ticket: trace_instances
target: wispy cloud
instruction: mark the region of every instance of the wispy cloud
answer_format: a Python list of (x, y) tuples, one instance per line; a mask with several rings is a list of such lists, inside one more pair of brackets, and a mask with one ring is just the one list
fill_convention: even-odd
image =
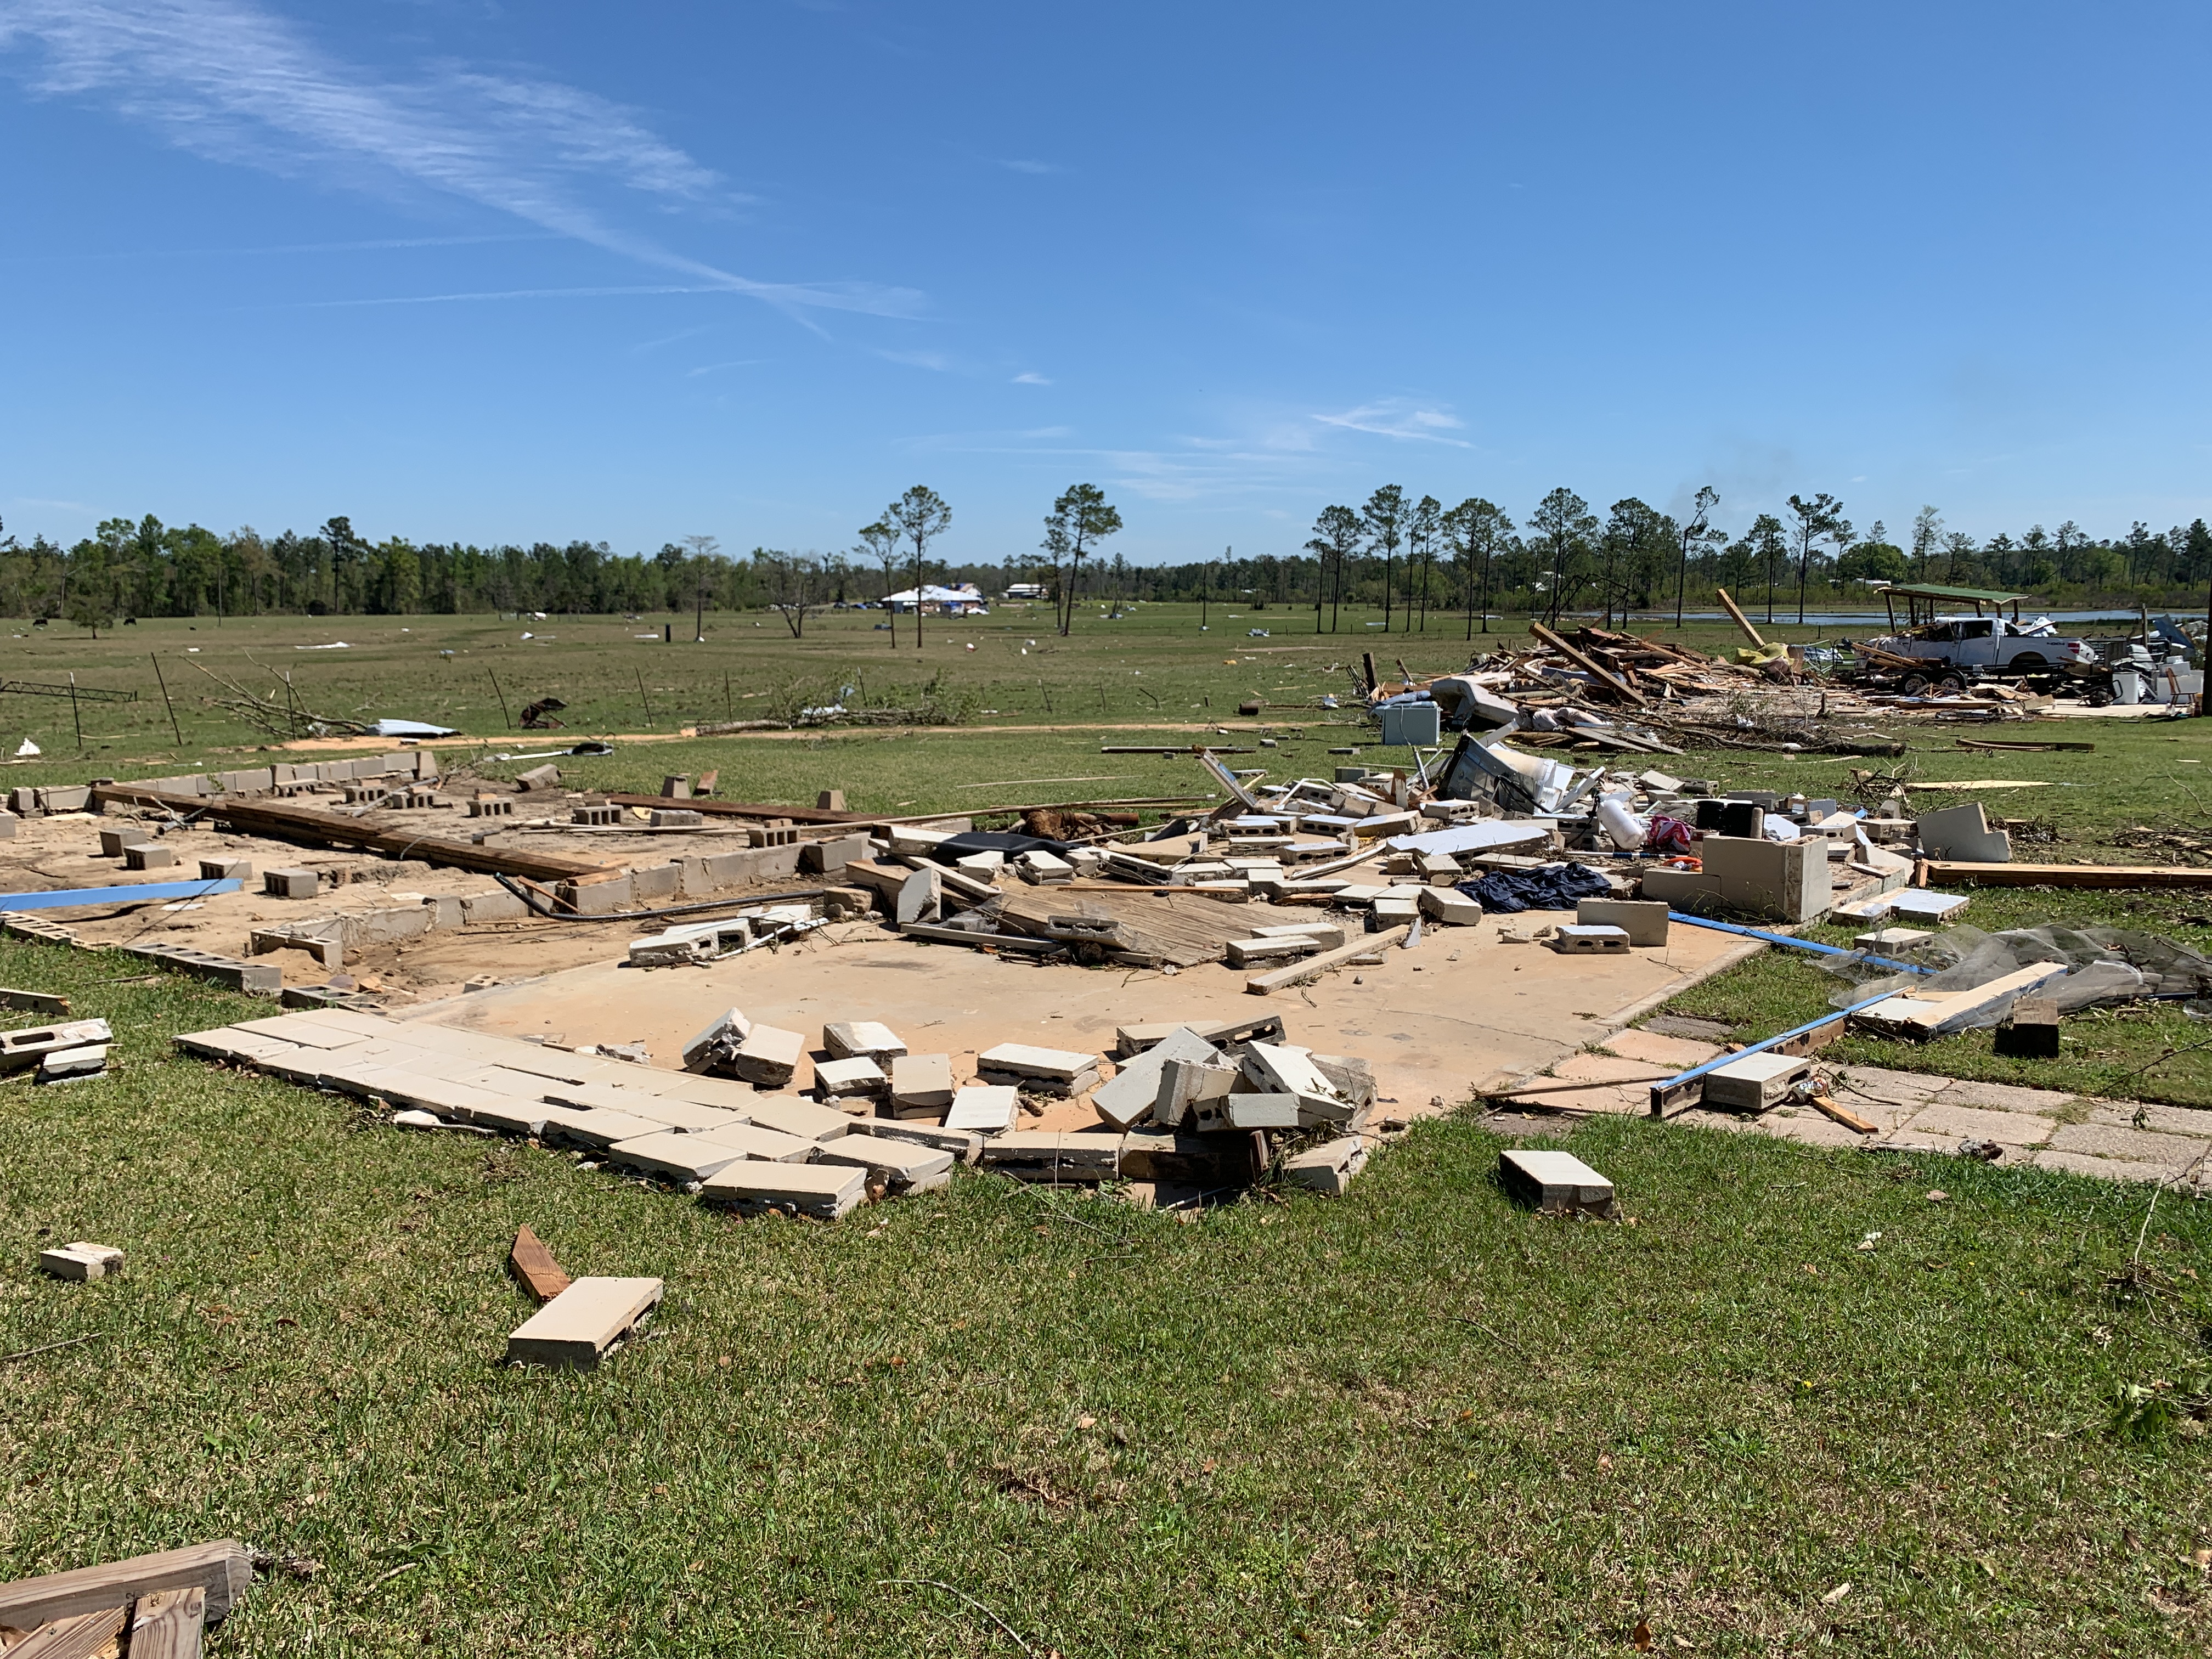
[(1026, 372), (1012, 378), (1012, 383), (1018, 385), (1049, 386), (1054, 383), (1050, 379), (1033, 372)]
[(0, 0), (0, 50), (33, 42), (45, 49), (29, 83), (43, 94), (101, 100), (192, 154), (289, 176), (320, 174), (368, 190), (404, 184), (457, 196), (561, 235), (690, 277), (704, 288), (751, 295), (786, 308), (818, 307), (911, 316), (920, 303), (912, 290), (858, 283), (820, 285), (762, 283), (685, 256), (620, 223), (586, 199), (593, 187), (609, 186), (669, 208), (723, 206), (737, 199), (712, 171), (653, 133), (630, 112), (578, 88), (437, 65), (411, 81), (375, 77), (323, 53), (293, 23), (237, 0)]
[(696, 378), (736, 368), (757, 365), (767, 360), (757, 359), (744, 359), (730, 361), (698, 366), (686, 371), (686, 378)]
[(1362, 405), (1340, 414), (1314, 413), (1310, 418), (1327, 426), (1386, 436), (1395, 440), (1434, 442), (1462, 447), (1474, 447), (1466, 441), (1449, 435), (1451, 431), (1461, 429), (1463, 423), (1443, 410), (1419, 407), (1404, 399), (1394, 398)]
[(893, 362), (936, 372), (951, 372), (955, 366), (953, 361), (947, 354), (933, 350), (901, 350), (877, 349), (875, 355)]

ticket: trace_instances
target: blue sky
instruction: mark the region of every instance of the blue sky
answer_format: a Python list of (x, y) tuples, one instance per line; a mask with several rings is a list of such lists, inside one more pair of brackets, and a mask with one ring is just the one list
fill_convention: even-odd
[(1855, 521), (1901, 530), (1923, 501), (1978, 537), (2072, 518), (2097, 535), (2209, 514), (2203, 100), (2212, 13), (2202, 5), (1479, 6), (538, 3), (380, 0), (319, 9), (267, 0), (0, 0), (0, 512), (10, 531), (70, 538), (117, 513), (271, 532), (346, 513), (364, 534), (430, 540), (606, 539), (625, 551), (704, 532), (729, 547), (838, 548), (906, 485), (929, 483), (955, 507), (948, 558), (1024, 556), (1057, 490), (1092, 480), (1124, 509), (1120, 550), (1141, 562), (1296, 550), (1320, 507), (1394, 481), (1450, 502), (1480, 494), (1521, 519), (1553, 485), (1674, 507), (1711, 482), (1731, 528), (1794, 492), (1832, 491)]

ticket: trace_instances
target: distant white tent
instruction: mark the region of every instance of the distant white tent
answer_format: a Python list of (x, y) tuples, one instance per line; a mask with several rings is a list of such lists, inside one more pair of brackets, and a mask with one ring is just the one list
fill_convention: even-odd
[(909, 589), (888, 595), (884, 602), (892, 611), (911, 612), (919, 606), (952, 615), (989, 615), (981, 590), (973, 583), (954, 587), (927, 584), (918, 589)]

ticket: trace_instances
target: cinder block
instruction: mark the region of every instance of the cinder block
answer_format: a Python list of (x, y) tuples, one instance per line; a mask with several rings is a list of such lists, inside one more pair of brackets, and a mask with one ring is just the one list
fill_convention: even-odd
[(600, 915), (631, 908), (631, 884), (628, 872), (610, 878), (590, 882), (562, 882), (556, 889), (557, 908), (573, 915)]
[(658, 828), (695, 827), (704, 825), (705, 816), (696, 811), (686, 809), (665, 809), (657, 808), (651, 811), (649, 819), (651, 826)]
[(179, 862), (176, 852), (167, 846), (156, 843), (145, 843), (126, 847), (124, 850), (125, 868), (134, 871), (142, 871), (173, 866)]
[(661, 798), (671, 799), (688, 799), (692, 798), (690, 775), (665, 775), (660, 793)]
[(40, 795), (41, 804), (48, 813), (76, 812), (86, 811), (91, 804), (91, 791), (88, 786), (50, 786), (40, 789)]
[(865, 1200), (869, 1172), (866, 1168), (838, 1164), (796, 1164), (747, 1160), (726, 1166), (702, 1183), (700, 1200), (750, 1213), (774, 1210), (823, 1219), (839, 1219)]
[(539, 792), (559, 787), (562, 775), (556, 766), (547, 763), (518, 775), (514, 781), (518, 788), (525, 792)]
[(101, 856), (121, 858), (129, 847), (152, 843), (153, 838), (150, 832), (133, 824), (121, 827), (100, 830), (98, 834)]
[(289, 899), (313, 899), (320, 890), (320, 878), (315, 871), (301, 868), (274, 867), (263, 871), (264, 896)]
[(890, 1085), (894, 1116), (934, 1115), (950, 1108), (955, 1097), (949, 1055), (941, 1054), (900, 1054), (891, 1060)]
[(1584, 898), (1577, 902), (1577, 925), (1618, 927), (1626, 934), (1628, 945), (1636, 947), (1663, 947), (1668, 941), (1668, 905), (1655, 900), (1627, 900), (1604, 898)]
[(252, 880), (254, 868), (249, 860), (228, 857), (202, 858), (198, 862), (198, 872), (201, 878), (206, 880), (239, 879), (242, 882)]
[[(1012, 1085), (964, 1085), (956, 1092), (943, 1124), (947, 1129), (973, 1132), (991, 1137), (1006, 1133), (1017, 1121), (1019, 1107), (1018, 1091)], [(906, 1061), (895, 1062), (894, 1085), (896, 1089), (896, 1066)]]
[(1481, 921), (1485, 912), (1478, 901), (1449, 887), (1432, 886), (1423, 890), (1419, 903), (1421, 913), (1438, 923), (1452, 926), (1470, 926)]
[(865, 1057), (884, 1067), (908, 1053), (907, 1046), (889, 1027), (877, 1021), (861, 1021), (832, 1023), (823, 1027), (823, 1045), (836, 1060)]
[(528, 906), (521, 900), (502, 888), (488, 891), (462, 895), (460, 901), (464, 926), (472, 926), (523, 918), (531, 914)]
[(283, 989), (282, 969), (276, 964), (252, 963), (182, 946), (162, 945), (131, 945), (121, 947), (128, 953), (142, 957), (166, 969), (210, 980), (248, 994), (277, 994)]
[(948, 1184), (955, 1152), (872, 1134), (850, 1134), (823, 1145), (815, 1156), (816, 1163), (861, 1168), (894, 1194), (928, 1191)]
[(1290, 1184), (1331, 1196), (1340, 1195), (1367, 1163), (1370, 1151), (1367, 1139), (1356, 1134), (1316, 1145), (1285, 1159), (1281, 1167), (1284, 1179)]
[(641, 907), (665, 903), (675, 900), (680, 884), (681, 870), (679, 865), (671, 863), (630, 871), (629, 877), (632, 901)]
[(800, 1033), (765, 1025), (753, 1024), (738, 1048), (732, 1066), (738, 1079), (764, 1087), (779, 1089), (789, 1085), (805, 1053), (805, 1042)]
[(40, 1269), (55, 1278), (80, 1282), (95, 1280), (121, 1273), (125, 1261), (124, 1251), (113, 1247), (82, 1241), (40, 1252)]
[(1771, 1051), (1751, 1054), (1706, 1073), (1703, 1079), (1703, 1103), (1707, 1109), (1756, 1112), (1764, 1111), (1788, 1097), (1796, 1080), (1809, 1073), (1814, 1063), (1810, 1057), (1787, 1055)]
[(830, 874), (842, 870), (847, 864), (856, 859), (866, 859), (869, 854), (868, 837), (862, 833), (832, 839), (805, 842), (799, 846), (799, 860), (802, 870), (813, 873)]
[(1517, 1149), (1500, 1153), (1499, 1180), (1510, 1196), (1543, 1212), (1555, 1214), (1584, 1213), (1608, 1218), (1615, 1213), (1615, 1194), (1613, 1183), (1572, 1154), (1555, 1149)]
[(9, 811), (0, 810), (0, 840), (11, 840), (15, 838), (21, 820), (17, 815)]
[(1564, 954), (1626, 954), (1629, 948), (1629, 935), (1620, 927), (1569, 924), (1556, 927), (1553, 946), (1555, 951)]

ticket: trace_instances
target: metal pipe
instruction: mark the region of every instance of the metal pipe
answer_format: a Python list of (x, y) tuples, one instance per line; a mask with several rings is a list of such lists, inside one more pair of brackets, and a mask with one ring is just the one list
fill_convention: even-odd
[(1651, 1085), (1651, 1116), (1657, 1117), (1663, 1115), (1662, 1099), (1670, 1091), (1712, 1071), (1848, 1018), (1851, 1014), (1887, 1000), (1897, 993), (1885, 992), (1758, 1042), (1725, 1054)]
[[(1678, 922), (1735, 934), (1824, 955), (1856, 956), (1862, 954), (1851, 949), (1668, 910), (1669, 922)], [(1865, 955), (1862, 959), (1871, 964), (1912, 974), (1933, 974), (1942, 970), (1935, 968)]]

